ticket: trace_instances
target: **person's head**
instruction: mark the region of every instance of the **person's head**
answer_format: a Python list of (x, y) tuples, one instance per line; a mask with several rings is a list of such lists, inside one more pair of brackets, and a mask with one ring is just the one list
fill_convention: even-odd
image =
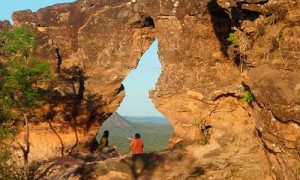
[(140, 136), (142, 136), (138, 133), (136, 133), (135, 136), (136, 139), (140, 139)]
[(109, 135), (109, 131), (107, 130), (105, 130), (103, 134), (103, 137), (107, 137), (107, 139)]

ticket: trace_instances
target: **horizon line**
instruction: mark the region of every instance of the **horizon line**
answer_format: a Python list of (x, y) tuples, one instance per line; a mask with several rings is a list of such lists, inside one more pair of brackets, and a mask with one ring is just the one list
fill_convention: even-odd
[(120, 115), (119, 113), (120, 116), (125, 117), (155, 117), (166, 118), (164, 116), (160, 116), (150, 115), (140, 116), (139, 114), (138, 116), (132, 115)]

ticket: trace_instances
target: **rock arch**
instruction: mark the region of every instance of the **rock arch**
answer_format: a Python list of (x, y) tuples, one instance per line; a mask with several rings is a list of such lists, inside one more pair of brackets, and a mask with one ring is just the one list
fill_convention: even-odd
[[(299, 164), (299, 104), (299, 71), (296, 67), (299, 60), (295, 54), (299, 49), (298, 36), (294, 34), (299, 31), (299, 24), (296, 23), (299, 12), (292, 1), (275, 3), (274, 5), (265, 4), (266, 1), (214, 1), (229, 14), (232, 7), (243, 14), (243, 10), (259, 12), (257, 23), (246, 18), (241, 19), (241, 28), (236, 31), (247, 46), (242, 53), (246, 53), (250, 66), (243, 74), (231, 59), (235, 49), (228, 48), (228, 58), (224, 51), (225, 37), (215, 31), (228, 31), (228, 23), (224, 21), (216, 21), (212, 15), (206, 1), (173, 1), (147, 0), (133, 1), (124, 0), (114, 1), (80, 0), (73, 3), (55, 5), (35, 12), (27, 11), (16, 12), (13, 17), (15, 27), (23, 24), (32, 26), (37, 29), (40, 48), (39, 55), (53, 62), (53, 66), (60, 64), (60, 75), (54, 88), (53, 102), (44, 108), (40, 113), (54, 112), (55, 116), (49, 121), (63, 138), (64, 144), (70, 148), (75, 138), (72, 132), (76, 130), (77, 141), (82, 144), (94, 134), (101, 124), (119, 105), (124, 95), (121, 83), (131, 69), (135, 68), (141, 56), (155, 39), (159, 39), (159, 54), (163, 70), (156, 87), (151, 96), (158, 110), (166, 116), (174, 127), (175, 132), (170, 141), (170, 146), (184, 146), (201, 142), (205, 138), (212, 138), (206, 150), (222, 148), (222, 152), (233, 151), (237, 145), (250, 157), (254, 156), (258, 159), (255, 163), (263, 163), (265, 158), (272, 168), (265, 170), (280, 178), (296, 178), (298, 171), (295, 167)], [(251, 108), (240, 101), (244, 91), (242, 82), (249, 86), (257, 100)], [(75, 117), (69, 112), (74, 106), (73, 97), (77, 97), (80, 85), (84, 84), (84, 91), (80, 102), (79, 115)], [(56, 153), (60, 143), (44, 139), (52, 148), (51, 152), (46, 151), (38, 158), (46, 158)], [(30, 128), (36, 132), (52, 133), (47, 124), (41, 123)], [(279, 50), (272, 48), (274, 40), (286, 56), (281, 56)], [(205, 137), (207, 125), (211, 126), (210, 135)], [(257, 152), (266, 152), (266, 158), (259, 157)], [(32, 136), (38, 139), (40, 135), (37, 133)], [(277, 78), (280, 82), (274, 82), (272, 78)], [(287, 44), (294, 44), (291, 50)], [(293, 134), (288, 133), (284, 129), (289, 129)], [(56, 49), (60, 49), (58, 58)], [(267, 47), (263, 52), (261, 46)], [(294, 40), (287, 37), (295, 36)], [(286, 61), (291, 58), (296, 61)], [(240, 161), (247, 162), (247, 158)], [(265, 59), (266, 55), (271, 58)], [(274, 37), (269, 34), (278, 35)]]

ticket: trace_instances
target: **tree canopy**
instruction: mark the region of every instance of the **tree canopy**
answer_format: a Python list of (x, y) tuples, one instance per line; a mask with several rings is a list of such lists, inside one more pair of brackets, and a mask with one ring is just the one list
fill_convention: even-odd
[[(52, 79), (53, 75), (50, 64), (49, 62), (38, 58), (34, 55), (36, 51), (37, 45), (34, 31), (26, 27), (14, 27), (12, 28), (7, 28), (0, 30), (0, 44), (1, 56), (4, 56), (0, 60), (0, 179), (21, 179), (22, 176), (19, 169), (14, 165), (13, 161), (10, 157), (10, 152), (6, 143), (6, 139), (13, 136), (17, 128), (11, 126), (13, 120), (25, 120), (28, 128), (27, 115), (31, 113), (33, 109), (43, 104), (45, 97), (47, 91), (44, 84)], [(28, 177), (28, 169), (27, 158), (29, 151), (29, 147), (28, 134), (26, 138), (27, 140), (27, 147), (21, 147), (24, 153), (25, 165), (24, 164), (25, 173), (24, 177)]]
[(0, 109), (1, 107), (0, 117), (2, 122), (12, 117), (18, 117), (22, 113), (42, 104), (45, 93), (45, 91), (39, 84), (52, 78), (53, 74), (50, 65), (48, 61), (41, 60), (34, 56), (37, 45), (34, 32), (30, 29), (25, 27), (14, 27), (9, 30), (0, 32), (0, 39), (4, 42), (2, 46), (3, 51), (7, 54), (7, 62), (1, 62), (0, 67), (0, 73), (1, 77), (0, 82)]

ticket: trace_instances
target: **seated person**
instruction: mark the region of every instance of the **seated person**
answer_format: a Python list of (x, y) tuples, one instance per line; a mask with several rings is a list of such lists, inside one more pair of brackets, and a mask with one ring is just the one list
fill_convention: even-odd
[(138, 133), (135, 134), (135, 139), (132, 140), (129, 147), (129, 150), (132, 155), (140, 154), (144, 152), (143, 151), (144, 144), (142, 140), (140, 138), (141, 135)]
[(101, 153), (106, 154), (115, 153), (111, 155), (115, 155), (114, 154), (120, 155), (117, 150), (117, 147), (115, 146), (109, 146), (108, 138), (109, 136), (109, 131), (107, 130), (105, 130), (103, 135), (101, 139), (100, 138), (99, 150)]

